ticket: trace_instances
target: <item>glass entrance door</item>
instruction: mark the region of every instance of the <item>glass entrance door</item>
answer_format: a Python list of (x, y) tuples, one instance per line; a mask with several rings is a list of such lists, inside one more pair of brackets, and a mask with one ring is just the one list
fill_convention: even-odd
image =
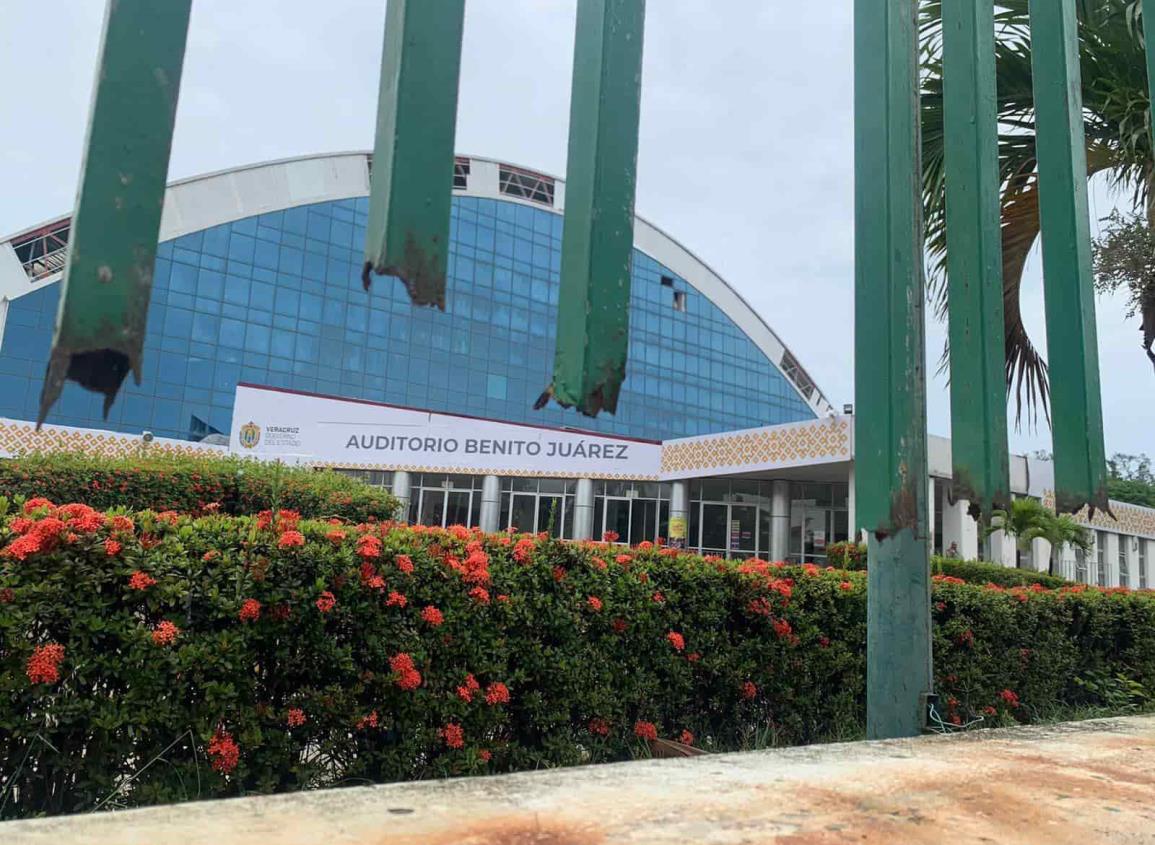
[(754, 505), (740, 505), (734, 504), (730, 506), (729, 523), (729, 548), (730, 556), (744, 558), (754, 556), (757, 552), (757, 530), (758, 508)]
[(446, 517), (446, 526), (457, 525), (469, 527), (472, 523), (471, 518), (471, 491), (447, 491), (445, 511)]

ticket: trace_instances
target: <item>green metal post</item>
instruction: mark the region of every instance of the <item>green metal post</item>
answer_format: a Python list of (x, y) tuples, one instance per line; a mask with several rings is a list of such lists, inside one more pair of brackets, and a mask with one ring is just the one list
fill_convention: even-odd
[(1087, 191), (1085, 133), (1082, 112), (1081, 77), (1075, 0), (1033, 0), (1029, 3), (1046, 317), (1053, 428), (1057, 512), (1077, 512), (1085, 506), (1107, 509), (1106, 466), (1102, 416)]
[(563, 407), (575, 406), (583, 413), (595, 417), (602, 409), (615, 413), (628, 355), (628, 327), (645, 11), (645, 0), (579, 0), (575, 51), (555, 367), (552, 385), (537, 403), (540, 408), (552, 394)]
[[(1143, 25), (1142, 31), (1144, 41), (1148, 79), (1149, 105), (1149, 118), (1152, 134), (1155, 135), (1155, 117), (1151, 116), (1150, 109), (1155, 108), (1155, 27), (1147, 27), (1146, 6), (1147, 0), (1143, 0), (1140, 6)], [(1149, 32), (1152, 37), (1147, 37)], [(1155, 144), (1155, 138), (1152, 143)]]
[(190, 13), (191, 0), (110, 0), (106, 13), (98, 71), (76, 211), (74, 215), (52, 349), (41, 397), (38, 424), (43, 422), (68, 380), (105, 395), (104, 412), (106, 416), (128, 372), (140, 383), (144, 337)]
[(363, 280), (368, 291), (373, 272), (396, 276), (404, 283), (414, 304), (445, 307), (457, 107), (466, 0), (388, 0)]
[(1006, 508), (1009, 500), (1009, 464), (1007, 434), (999, 155), (995, 71), (994, 0), (949, 0), (942, 5), (946, 191), (953, 480), (954, 496), (971, 501), (971, 514), (987, 523), (994, 508)]
[(926, 722), (923, 695), (932, 689), (929, 555), (928, 551), (925, 367), (917, 52), (917, 0), (855, 0), (856, 309), (856, 485), (857, 521), (869, 534), (867, 730), (870, 739), (918, 735)]

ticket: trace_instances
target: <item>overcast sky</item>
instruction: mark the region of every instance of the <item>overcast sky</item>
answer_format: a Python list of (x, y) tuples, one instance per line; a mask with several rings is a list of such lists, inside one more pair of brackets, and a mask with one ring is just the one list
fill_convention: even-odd
[[(853, 216), (851, 0), (822, 3), (770, 3), (763, 0), (651, 0), (648, 10), (637, 211), (687, 246), (745, 296), (794, 352), (836, 406), (853, 401)], [(311, 153), (369, 149), (372, 144), (385, 0), (195, 0), (170, 176), (174, 179), (259, 161)], [(0, 112), (0, 237), (69, 211), (74, 199), (105, 0), (1, 0), (0, 77), (5, 83)], [(564, 175), (576, 0), (468, 0), (457, 148), (460, 152), (498, 158), (558, 175)], [(1155, 453), (1155, 374), (1139, 347), (1138, 322), (1125, 319), (1123, 298), (1098, 300), (1107, 451)], [(1029, 331), (1045, 349), (1038, 254), (1030, 261), (1023, 302)], [(946, 382), (936, 375), (929, 386), (930, 432), (950, 435)], [(1016, 451), (1050, 448), (1047, 430), (1011, 434)], [(929, 318), (928, 354), (933, 374), (946, 329)], [(1111, 199), (1094, 191), (1092, 217), (1105, 216)]]

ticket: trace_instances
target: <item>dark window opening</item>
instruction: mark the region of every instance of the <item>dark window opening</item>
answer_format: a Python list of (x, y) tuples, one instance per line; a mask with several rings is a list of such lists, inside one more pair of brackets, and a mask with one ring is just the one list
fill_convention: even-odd
[(471, 170), (471, 165), (469, 159), (456, 159), (454, 168), (453, 189), (464, 190), (468, 188), (468, 180)]
[(661, 276), (661, 282), (662, 286), (672, 288), (674, 285), (674, 279), (669, 276)]
[(683, 291), (674, 291), (673, 298), (674, 310), (685, 313), (687, 309), (687, 294)]
[(553, 179), (542, 175), (504, 165), (499, 168), (499, 188), (502, 194), (521, 198), (551, 206), (554, 204), (555, 192), (555, 183)]

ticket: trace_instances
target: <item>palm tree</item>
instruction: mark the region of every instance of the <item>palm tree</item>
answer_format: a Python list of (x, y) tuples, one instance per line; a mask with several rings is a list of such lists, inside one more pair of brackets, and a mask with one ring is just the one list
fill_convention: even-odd
[(1050, 545), (1048, 572), (1051, 576), (1055, 574), (1056, 562), (1064, 546), (1069, 545), (1086, 553), (1091, 551), (1093, 544), (1090, 531), (1075, 521), (1071, 516), (1066, 514), (1058, 515), (1050, 514), (1039, 537), (1046, 540)]
[(1048, 573), (1054, 575), (1056, 560), (1065, 544), (1080, 549), (1085, 553), (1090, 551), (1093, 545), (1089, 531), (1068, 515), (1057, 515), (1035, 498), (1013, 499), (1009, 510), (997, 510), (992, 513), (992, 525), (986, 530), (987, 536), (1001, 529), (1007, 536), (1014, 537), (1019, 551), (1028, 552), (1034, 540), (1039, 539), (1046, 540), (1050, 545)]
[[(1047, 366), (1025, 330), (1020, 307), (1020, 288), (1025, 262), (1039, 235), (1039, 203), (1035, 143), (1028, 0), (996, 0), (996, 49), (1002, 212), (1006, 369), (1007, 386), (1016, 392), (1018, 422), (1022, 421), (1024, 406), (1032, 423), (1040, 407), (1049, 420)], [(1113, 190), (1128, 194), (1133, 207), (1146, 212), (1149, 223), (1155, 225), (1155, 199), (1150, 189), (1155, 175), (1149, 119), (1149, 99), (1139, 0), (1079, 0), (1082, 81), (1089, 180), (1100, 175)], [(947, 308), (941, 13), (942, 0), (921, 0), (923, 177), (929, 291), (941, 319)], [(1155, 330), (1155, 315), (1144, 315), (1146, 324)]]
[(1011, 500), (1009, 509), (996, 509), (992, 514), (992, 524), (985, 530), (988, 536), (1000, 530), (1007, 536), (1015, 538), (1018, 550), (1028, 552), (1034, 539), (1045, 538), (1050, 522), (1054, 520), (1054, 515), (1039, 501), (1030, 497)]

